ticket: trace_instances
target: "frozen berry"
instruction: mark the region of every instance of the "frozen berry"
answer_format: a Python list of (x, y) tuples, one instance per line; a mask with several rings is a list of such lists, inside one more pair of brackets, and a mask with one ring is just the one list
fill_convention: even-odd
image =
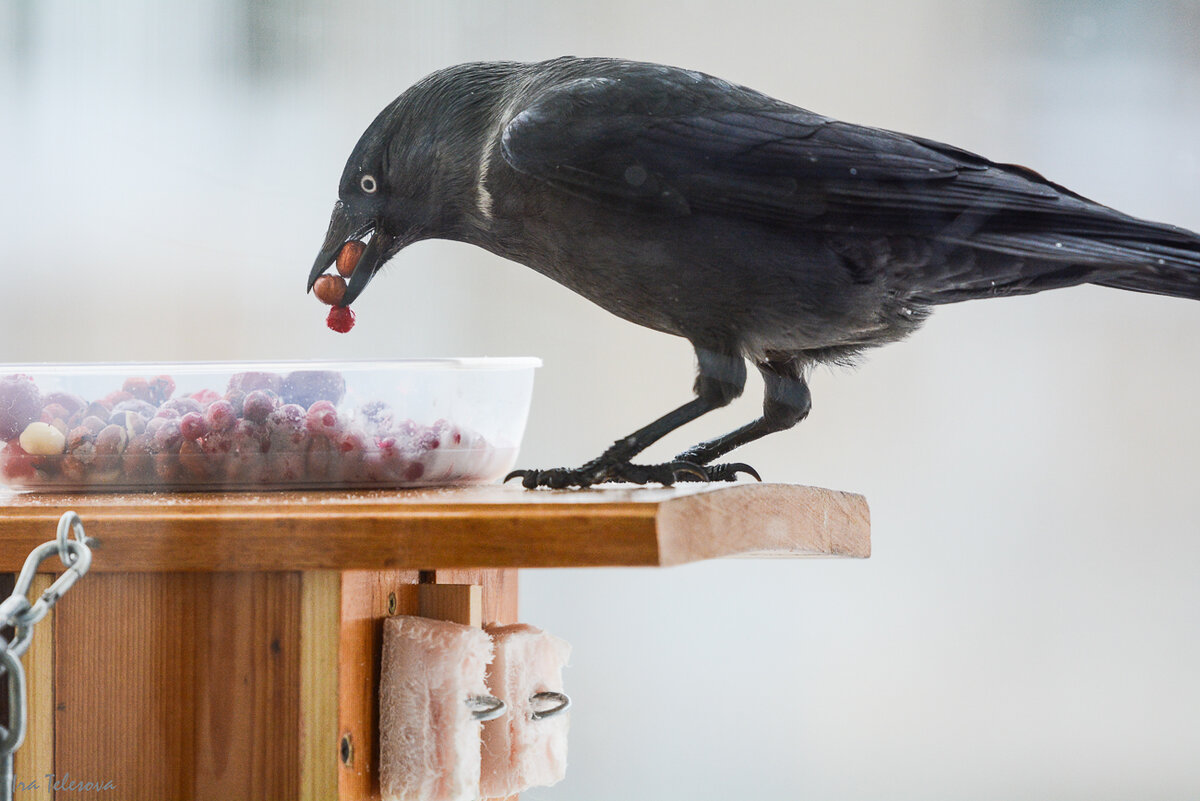
[(41, 395), (32, 378), (27, 375), (17, 374), (0, 378), (0, 440), (11, 440), (17, 437), (28, 424), (39, 419), (43, 404)]
[(351, 276), (361, 256), (365, 249), (365, 243), (357, 240), (353, 240), (345, 243), (339, 252), (336, 262), (336, 269), (340, 276), (345, 277)]
[(194, 441), (199, 439), (209, 433), (210, 427), (206, 419), (204, 414), (195, 411), (186, 413), (180, 420), (180, 427), (181, 433), (185, 440)]
[(222, 397), (214, 390), (206, 388), (192, 393), (187, 397), (199, 403), (202, 407), (206, 408), (212, 403)]
[(270, 437), (270, 447), (272, 451), (281, 450), (299, 450), (307, 438), (306, 421), (306, 412), (301, 406), (294, 404), (286, 404), (272, 411), (267, 419), (267, 426)]
[(340, 372), (323, 370), (302, 370), (289, 373), (282, 383), (280, 393), (285, 403), (295, 403), (307, 408), (317, 401), (327, 401), (337, 404), (345, 394), (346, 385), (344, 377)]
[(196, 399), (185, 397), (170, 399), (161, 405), (159, 414), (168, 409), (175, 411), (180, 418), (189, 413), (198, 413), (203, 411), (203, 407)]
[(237, 414), (232, 404), (228, 401), (223, 399), (212, 402), (205, 411), (205, 419), (211, 431), (222, 432), (227, 431), (233, 428), (237, 421)]
[(263, 390), (254, 390), (247, 394), (243, 403), (243, 414), (244, 418), (256, 423), (264, 423), (276, 405), (273, 394)]
[(155, 416), (157, 410), (156, 406), (148, 402), (137, 399), (133, 399), (118, 403), (113, 408), (113, 412), (127, 411), (131, 411), (136, 413), (147, 420)]
[(391, 407), (385, 402), (377, 400), (364, 404), (361, 409), (361, 413), (369, 429), (376, 432), (390, 429), (393, 425), (394, 413)]
[(172, 377), (165, 375), (160, 375), (150, 380), (149, 385), (152, 396), (152, 402), (162, 403), (172, 396), (176, 388), (176, 383)]
[(36, 475), (36, 470), (33, 461), (33, 457), (29, 454), (14, 440), (10, 442), (0, 450), (0, 474), (6, 481), (13, 482), (27, 481), (33, 479)]
[(66, 442), (66, 437), (58, 428), (46, 422), (36, 421), (30, 423), (19, 436), (19, 444), (26, 453), (37, 456), (58, 455), (64, 453)]
[[(255, 390), (269, 390), (275, 393), (279, 392), (282, 382), (282, 376), (276, 373), (255, 371), (234, 374), (230, 379), (227, 389), (229, 391), (239, 391), (243, 393), (249, 393)], [(227, 393), (226, 398), (230, 398)]]
[(329, 328), (334, 331), (340, 333), (347, 333), (353, 328), (355, 319), (354, 313), (349, 307), (336, 305), (331, 308), (326, 321)]
[(81, 410), (88, 405), (86, 400), (80, 396), (71, 393), (56, 391), (47, 394), (44, 399), (45, 405), (57, 404), (66, 409), (68, 417), (72, 414)]
[(210, 480), (215, 472), (216, 464), (209, 454), (205, 452), (201, 444), (195, 441), (184, 440), (180, 446), (178, 461), (182, 473), (190, 480), (201, 482)]
[(131, 394), (122, 390), (118, 390), (110, 393), (103, 398), (102, 402), (109, 408), (113, 408), (117, 404), (134, 398)]
[(332, 436), (337, 432), (339, 419), (336, 408), (329, 400), (318, 400), (309, 407), (306, 416), (306, 423), (309, 433), (316, 435)]
[(326, 305), (335, 306), (340, 304), (346, 292), (347, 284), (343, 277), (335, 275), (320, 275), (313, 285), (313, 291), (318, 300)]
[(48, 403), (43, 409), (40, 418), (41, 422), (52, 423), (58, 421), (63, 423), (71, 417), (71, 413), (59, 403)]
[(160, 452), (177, 452), (183, 439), (180, 422), (176, 419), (155, 418), (165, 421), (154, 432), (154, 446)]
[(327, 481), (334, 480), (336, 475), (333, 444), (327, 439), (319, 437), (313, 437), (309, 442), (305, 465), (309, 479), (315, 481)]
[(130, 377), (125, 380), (122, 386), (122, 390), (138, 400), (145, 402), (157, 402), (152, 391), (148, 380), (140, 377)]

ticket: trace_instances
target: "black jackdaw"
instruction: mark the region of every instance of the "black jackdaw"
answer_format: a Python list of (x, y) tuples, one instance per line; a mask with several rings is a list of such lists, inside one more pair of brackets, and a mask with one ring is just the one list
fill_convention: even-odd
[[(385, 262), (409, 243), (433, 237), (468, 242), (537, 270), (624, 319), (690, 340), (699, 359), (694, 399), (619, 441), (581, 468), (514, 471), (526, 487), (586, 486), (608, 481), (732, 480), (750, 466), (716, 461), (741, 444), (796, 425), (811, 409), (806, 374), (817, 363), (846, 362), (864, 349), (901, 339), (914, 331), (938, 304), (1023, 294), (1087, 283), (1200, 300), (1200, 237), (1181, 228), (1137, 219), (1092, 202), (1022, 166), (999, 164), (961, 149), (921, 138), (833, 120), (709, 75), (661, 65), (610, 59), (566, 57), (539, 63), (471, 63), (444, 69), (420, 81), (385, 108), (363, 134), (345, 165), (330, 226), (309, 278), (309, 289), (349, 240), (371, 234), (341, 303), (350, 305)], [(765, 378), (763, 415), (735, 431), (692, 447), (664, 465), (633, 464), (630, 460), (662, 436), (737, 397), (743, 389), (748, 358)]]

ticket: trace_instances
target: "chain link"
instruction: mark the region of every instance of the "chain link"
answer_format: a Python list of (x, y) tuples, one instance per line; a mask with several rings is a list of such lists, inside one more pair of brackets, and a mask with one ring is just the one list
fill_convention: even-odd
[[(92, 555), (81, 520), (75, 512), (67, 512), (60, 518), (56, 538), (36, 547), (28, 556), (17, 578), (12, 594), (0, 603), (0, 626), (12, 626), (14, 633), (11, 642), (0, 634), (0, 675), (7, 677), (8, 718), (0, 728), (0, 801), (11, 801), (14, 791), (13, 754), (24, 740), (27, 724), (26, 677), (20, 658), (27, 650), (32, 640), (34, 626), (43, 619), (58, 601), (89, 569)], [(54, 556), (58, 557), (65, 570), (32, 604), (28, 596), (39, 568), (43, 562)]]

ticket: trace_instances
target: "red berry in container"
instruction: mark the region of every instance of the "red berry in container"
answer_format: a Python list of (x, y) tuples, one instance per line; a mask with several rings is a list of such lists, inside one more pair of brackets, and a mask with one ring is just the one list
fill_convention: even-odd
[(59, 403), (48, 403), (43, 409), (40, 418), (41, 422), (54, 424), (56, 423), (65, 426), (66, 421), (71, 417), (71, 413)]
[(65, 419), (79, 411), (85, 408), (88, 404), (85, 399), (78, 395), (71, 393), (56, 391), (47, 394), (44, 398), (44, 403), (48, 406), (52, 404), (57, 404), (66, 410)]
[(11, 440), (17, 437), (29, 423), (36, 421), (40, 418), (43, 406), (41, 394), (32, 378), (28, 375), (16, 374), (0, 378), (0, 440)]
[(345, 242), (338, 254), (336, 262), (336, 269), (339, 275), (343, 277), (350, 277), (354, 270), (365, 249), (365, 243), (357, 240)]
[(180, 421), (176, 419), (156, 418), (164, 421), (153, 433), (155, 449), (159, 452), (176, 453), (183, 440)]
[[(276, 394), (280, 391), (283, 379), (279, 374), (260, 371), (251, 371), (235, 374), (231, 377), (226, 391), (239, 391), (245, 394), (257, 390), (268, 390)], [(230, 399), (227, 393), (226, 398)]]
[(306, 420), (306, 412), (302, 407), (296, 404), (286, 404), (272, 411), (267, 419), (267, 428), (269, 433), (271, 450), (297, 450), (307, 437)]
[(215, 476), (216, 465), (211, 455), (207, 453), (199, 442), (185, 439), (181, 444), (178, 459), (180, 471), (187, 480), (194, 482), (207, 482)]
[(355, 319), (354, 313), (349, 307), (343, 306), (332, 306), (326, 320), (328, 328), (339, 333), (347, 333), (353, 328)]
[(149, 382), (149, 386), (152, 397), (150, 402), (162, 403), (172, 396), (176, 388), (175, 380), (171, 377), (166, 375), (162, 375), (153, 378)]
[(288, 374), (282, 383), (280, 394), (285, 403), (295, 403), (307, 408), (317, 401), (328, 401), (335, 404), (341, 400), (345, 393), (346, 386), (344, 377), (340, 372), (320, 370), (300, 370)]
[(111, 409), (120, 403), (133, 399), (131, 394), (122, 390), (118, 390), (108, 394), (102, 399), (102, 403)]
[(237, 421), (237, 413), (233, 405), (227, 400), (222, 399), (213, 401), (208, 407), (203, 415), (210, 429), (215, 432), (223, 432), (231, 430)]
[(116, 404), (113, 408), (113, 413), (124, 411), (131, 411), (136, 413), (145, 420), (149, 420), (155, 416), (157, 411), (157, 407), (150, 403), (136, 399), (132, 399)]
[(336, 434), (338, 430), (339, 420), (336, 408), (332, 402), (325, 400), (319, 400), (311, 405), (306, 414), (306, 425), (310, 434), (317, 435), (332, 436)]
[(19, 483), (35, 479), (36, 473), (33, 457), (21, 448), (17, 442), (12, 440), (0, 450), (0, 474), (6, 482)]
[(165, 410), (171, 410), (177, 413), (176, 416), (181, 417), (189, 413), (195, 412), (198, 413), (203, 411), (203, 406), (197, 401), (191, 398), (184, 397), (169, 400), (162, 404), (159, 410), (159, 415)]
[(333, 275), (320, 275), (314, 283), (313, 288), (314, 295), (322, 303), (332, 306), (339, 306), (347, 290), (347, 282), (341, 276)]
[(207, 408), (210, 404), (221, 398), (221, 395), (214, 390), (206, 388), (192, 393), (187, 397), (199, 403), (203, 408)]
[(257, 423), (264, 423), (276, 406), (275, 398), (265, 390), (254, 390), (247, 394), (243, 402), (243, 417), (247, 420)]
[(205, 415), (199, 412), (189, 412), (180, 419), (180, 427), (181, 433), (184, 439), (190, 441), (194, 441), (199, 439), (209, 433), (210, 427), (206, 419)]
[(308, 478), (313, 481), (331, 481), (336, 479), (335, 460), (335, 452), (333, 443), (325, 437), (311, 437), (309, 443), (305, 463), (305, 468)]
[(124, 382), (122, 386), (122, 391), (129, 394), (135, 399), (150, 403), (158, 403), (150, 387), (150, 383), (147, 379), (140, 377), (129, 377)]
[(226, 479), (231, 483), (257, 484), (261, 482), (265, 475), (266, 459), (265, 455), (269, 442), (265, 425), (245, 419), (238, 422), (231, 434), (231, 442), (232, 448), (226, 463)]

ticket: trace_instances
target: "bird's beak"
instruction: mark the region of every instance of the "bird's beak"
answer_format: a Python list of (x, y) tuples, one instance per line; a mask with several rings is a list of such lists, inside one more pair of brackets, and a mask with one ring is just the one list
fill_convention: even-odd
[(333, 264), (345, 243), (373, 231), (372, 237), (361, 255), (349, 280), (341, 305), (348, 306), (358, 297), (382, 265), (394, 252), (395, 237), (380, 228), (374, 219), (358, 217), (349, 213), (342, 201), (335, 204), (324, 242), (310, 272), (307, 289), (311, 291), (318, 277)]

